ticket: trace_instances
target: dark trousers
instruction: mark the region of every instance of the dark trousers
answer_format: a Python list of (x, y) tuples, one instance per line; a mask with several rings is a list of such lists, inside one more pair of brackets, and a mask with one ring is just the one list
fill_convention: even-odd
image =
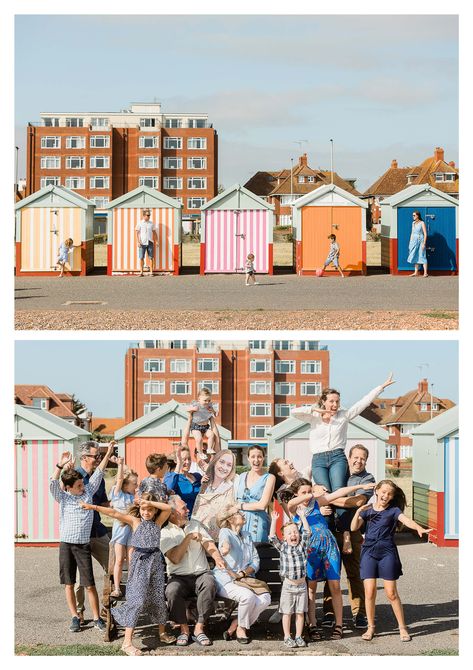
[[(366, 615), (365, 609), (364, 588), (363, 582), (360, 576), (360, 563), (361, 547), (363, 539), (360, 531), (351, 532), (351, 540), (353, 552), (349, 554), (342, 553), (343, 543), (343, 532), (336, 531), (334, 534), (340, 551), (341, 559), (347, 575), (350, 604), (353, 617), (357, 614)], [(332, 600), (327, 582), (325, 584), (323, 598), (323, 609), (324, 615), (328, 613), (334, 613), (333, 610)]]
[(196, 575), (170, 575), (166, 589), (166, 598), (168, 605), (169, 615), (169, 619), (179, 624), (187, 624), (186, 605), (186, 601), (197, 596), (197, 610), (199, 623), (205, 623), (213, 612), (214, 608), (214, 600), (216, 593), (216, 584), (212, 573), (209, 571)]

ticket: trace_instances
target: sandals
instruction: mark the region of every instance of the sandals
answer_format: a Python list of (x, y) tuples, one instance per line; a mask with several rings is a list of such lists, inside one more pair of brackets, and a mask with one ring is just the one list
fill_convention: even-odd
[(122, 594), (120, 589), (115, 589), (110, 593), (110, 597), (118, 598), (121, 597)]
[(175, 643), (177, 638), (173, 635), (167, 634), (169, 633), (165, 632), (159, 634), (159, 639), (161, 643), (169, 645)]
[(343, 637), (343, 629), (342, 625), (340, 625), (336, 624), (333, 629), (330, 638), (332, 640), (341, 640)]
[(181, 633), (177, 638), (176, 642), (176, 646), (183, 647), (183, 646), (187, 646), (189, 643), (189, 638), (190, 638), (189, 634), (185, 633)]
[(192, 640), (199, 645), (205, 647), (211, 646), (212, 644), (211, 640), (208, 637), (205, 633), (201, 633), (197, 635), (192, 635)]
[(408, 642), (412, 640), (412, 638), (407, 629), (405, 628), (401, 628), (399, 629), (400, 633), (400, 640), (403, 642)]
[(121, 651), (122, 651), (128, 656), (139, 656), (143, 655), (140, 649), (139, 649), (132, 644), (126, 644), (128, 645), (123, 644), (121, 647)]
[(375, 635), (375, 626), (368, 626), (367, 630), (361, 636), (362, 639), (366, 641), (371, 641)]
[(319, 631), (317, 625), (310, 625), (308, 629), (308, 633), (311, 641), (319, 641), (321, 640), (321, 636)]

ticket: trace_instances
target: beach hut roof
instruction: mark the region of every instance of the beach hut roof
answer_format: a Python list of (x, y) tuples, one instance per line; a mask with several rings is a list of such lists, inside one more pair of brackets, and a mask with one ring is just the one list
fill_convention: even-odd
[(113, 200), (106, 205), (104, 209), (112, 209), (121, 206), (127, 205), (131, 207), (160, 207), (164, 206), (171, 207), (178, 209), (182, 207), (181, 203), (175, 199), (147, 186), (141, 186)]
[(459, 414), (458, 405), (457, 405), (445, 411), (431, 420), (424, 423), (412, 431), (411, 435), (433, 435), (438, 440), (444, 438), (459, 429)]
[[(45, 204), (48, 200), (48, 194), (51, 200), (55, 196), (64, 201), (64, 204), (69, 204), (86, 209), (91, 206), (95, 206), (94, 203), (74, 191), (63, 186), (52, 186), (52, 185), (43, 188), (33, 193), (15, 204), (15, 210), (18, 210), (34, 202), (44, 200)], [(48, 202), (48, 206), (58, 205), (61, 203)]]
[(410, 186), (388, 198), (384, 199), (380, 205), (384, 205), (397, 206), (425, 192), (429, 192), (436, 195), (445, 200), (457, 206), (459, 205), (459, 200), (456, 198), (428, 184), (419, 184)]
[[(188, 412), (183, 409), (176, 400), (171, 400), (156, 409), (124, 426), (115, 432), (115, 440), (121, 440), (140, 431), (157, 420), (171, 413), (176, 413), (184, 419), (188, 420)], [(218, 431), (220, 436), (227, 441), (231, 438), (231, 432), (218, 424)]]
[(221, 203), (234, 194), (238, 193), (245, 196), (245, 197), (259, 206), (270, 210), (274, 210), (274, 205), (269, 204), (266, 200), (264, 200), (240, 184), (235, 184), (216, 196), (201, 207), (201, 210), (205, 210), (215, 206), (216, 204)]
[[(272, 438), (276, 440), (284, 438), (297, 430), (304, 424), (309, 425), (307, 422), (304, 422), (294, 417), (290, 417), (270, 429), (267, 434)], [(378, 439), (386, 441), (388, 440), (388, 431), (380, 427), (368, 420), (360, 416), (357, 416), (349, 422), (356, 427), (368, 433)]]
[(332, 192), (352, 202), (363, 209), (368, 209), (368, 203), (355, 195), (333, 184), (329, 185), (323, 186), (311, 191), (297, 200), (293, 205), (297, 209), (323, 197), (327, 194)]
[(78, 437), (86, 440), (90, 438), (91, 433), (69, 422), (54, 415), (47, 411), (36, 408), (19, 405), (15, 405), (15, 415), (29, 422), (38, 427), (48, 431), (62, 439), (70, 440)]

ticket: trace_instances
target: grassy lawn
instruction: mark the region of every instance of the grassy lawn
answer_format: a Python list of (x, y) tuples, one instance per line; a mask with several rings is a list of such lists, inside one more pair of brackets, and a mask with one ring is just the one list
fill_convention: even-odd
[(121, 652), (120, 648), (111, 644), (106, 646), (90, 644), (64, 645), (45, 645), (39, 644), (34, 646), (20, 645), (15, 646), (15, 655), (26, 656), (98, 656), (124, 656), (125, 654)]

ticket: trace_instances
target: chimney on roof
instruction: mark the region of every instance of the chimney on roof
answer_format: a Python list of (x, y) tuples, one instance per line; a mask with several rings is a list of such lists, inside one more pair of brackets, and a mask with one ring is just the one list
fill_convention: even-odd
[(436, 147), (434, 153), (434, 157), (435, 161), (443, 161), (444, 159), (444, 149), (440, 147)]
[(303, 155), (299, 157), (299, 164), (302, 168), (302, 166), (306, 166), (307, 168), (307, 155), (305, 152)]
[(419, 394), (423, 394), (428, 392), (428, 380), (425, 378), (420, 381), (419, 380), (418, 389)]
[(393, 169), (397, 169), (398, 167), (398, 163), (396, 159), (393, 159), (391, 163), (391, 168)]
[(454, 161), (450, 161), (448, 164), (450, 167), (455, 168), (456, 166)]

